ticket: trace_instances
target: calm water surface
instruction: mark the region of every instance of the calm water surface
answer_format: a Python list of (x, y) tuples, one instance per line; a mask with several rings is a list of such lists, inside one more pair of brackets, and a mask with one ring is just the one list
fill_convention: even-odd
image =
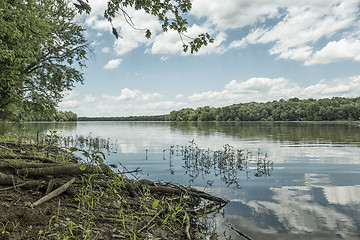
[[(142, 177), (157, 181), (164, 181), (190, 185), (206, 191), (231, 201), (224, 209), (225, 215), (216, 217), (216, 225), (222, 240), (231, 235), (231, 239), (243, 239), (229, 228), (229, 224), (254, 239), (360, 239), (360, 122), (327, 123), (315, 122), (282, 122), (198, 123), (138, 122), (79, 122), (77, 123), (46, 123), (4, 124), (0, 125), (0, 132), (7, 130), (15, 130), (26, 127), (26, 131), (45, 131), (49, 129), (58, 130), (61, 135), (78, 135), (108, 138), (117, 145), (107, 157), (109, 163), (116, 163), (120, 162), (132, 171), (140, 166)], [(187, 146), (192, 139), (201, 149), (221, 150), (226, 143), (237, 149), (242, 149), (251, 159), (245, 169), (229, 173), (220, 171), (212, 166), (196, 165), (186, 167), (179, 153), (182, 146)], [(261, 158), (274, 163), (268, 168), (266, 174), (258, 174), (256, 161)], [(170, 149), (174, 150), (174, 155), (170, 154)]]

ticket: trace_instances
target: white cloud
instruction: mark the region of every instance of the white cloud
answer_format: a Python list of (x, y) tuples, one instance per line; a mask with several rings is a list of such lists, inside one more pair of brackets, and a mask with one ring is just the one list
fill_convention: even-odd
[(88, 103), (95, 102), (96, 101), (96, 97), (90, 94), (88, 95), (86, 95), (84, 99), (84, 102)]
[[(145, 29), (149, 29), (156, 37), (156, 33), (161, 29), (161, 25), (158, 21), (157, 18), (151, 15), (147, 14), (143, 10), (136, 11), (130, 8), (126, 10), (131, 17), (136, 29), (131, 26), (121, 17), (117, 17), (113, 22), (114, 26), (118, 31), (121, 37), (115, 41), (114, 46), (115, 51), (119, 55), (123, 55), (128, 53), (134, 49), (140, 46), (147, 46), (151, 44), (154, 40), (154, 38), (147, 39), (145, 36)], [(143, 30), (136, 30), (141, 29)]]
[[(355, 41), (360, 37), (360, 31), (355, 28), (360, 26), (360, 22), (357, 16), (360, 2), (359, 0), (308, 0), (296, 1), (276, 0), (272, 1), (266, 0), (210, 0), (193, 0), (189, 17), (194, 16), (201, 25), (192, 24), (188, 29), (187, 35), (193, 37), (200, 33), (209, 32), (214, 38), (216, 42), (200, 49), (199, 54), (222, 54), (233, 48), (243, 48), (251, 44), (270, 44), (269, 54), (281, 59), (293, 60), (302, 62), (306, 65), (335, 62), (348, 59), (358, 61), (359, 43)], [(145, 53), (160, 54), (176, 54), (185, 55), (182, 50), (183, 43), (177, 32), (170, 30), (164, 34), (161, 30), (161, 25), (156, 17), (150, 15), (141, 10), (137, 12), (131, 8), (126, 9), (137, 29), (150, 29), (154, 36), (150, 39), (146, 39), (142, 30), (135, 30), (124, 20), (123, 16), (116, 17), (113, 21), (113, 25), (118, 31), (121, 38), (115, 40), (113, 48), (118, 55), (124, 55), (139, 47), (146, 47)], [(90, 3), (93, 9), (91, 15), (87, 17), (86, 24), (95, 30), (111, 32), (111, 24), (102, 17), (103, 13), (106, 8), (106, 1), (91, 0)], [(245, 37), (239, 38), (233, 37), (237, 31), (241, 36), (245, 33)], [(319, 49), (319, 44), (323, 45), (323, 49)], [(183, 37), (184, 42), (189, 40)]]
[(62, 92), (63, 100), (63, 101), (72, 99), (73, 98), (79, 95), (76, 91), (72, 90), (66, 90)]
[(90, 94), (86, 96), (81, 100), (75, 98), (79, 95), (73, 91), (69, 92), (66, 98), (59, 105), (60, 109), (74, 111), (80, 116), (121, 116), (166, 114), (173, 110), (178, 110), (184, 108), (196, 108), (200, 106), (209, 106), (220, 107), (233, 104), (249, 102), (253, 101), (258, 102), (263, 102), (296, 97), (301, 99), (316, 98), (349, 97), (358, 97), (358, 89), (360, 89), (360, 75), (351, 77), (329, 80), (322, 80), (314, 84), (306, 86), (300, 86), (288, 79), (282, 78), (252, 78), (242, 82), (233, 80), (226, 84), (222, 91), (207, 91), (194, 94), (186, 98), (181, 94), (176, 95), (175, 100), (170, 100), (165, 96), (159, 93), (144, 92), (137, 89), (124, 88), (119, 95), (115, 96), (107, 94), (103, 94), (101, 98), (97, 98)]
[[(284, 9), (284, 15), (276, 14), (278, 22), (275, 26), (266, 26), (256, 27), (251, 30), (248, 35), (240, 40), (233, 41), (228, 48), (239, 47), (245, 47), (249, 44), (273, 44), (273, 46), (269, 51), (269, 53), (283, 59), (288, 59), (306, 62), (309, 65), (317, 42), (321, 39), (327, 40), (333, 37), (341, 31), (349, 30), (348, 36), (353, 35), (353, 31), (352, 27), (357, 23), (355, 19), (358, 9), (359, 1), (355, 0), (329, 1), (300, 1), (295, 2), (285, 1), (272, 1), (272, 9)], [(320, 61), (323, 63), (328, 63), (346, 57), (342, 51), (336, 51), (333, 55)], [(348, 47), (358, 49), (357, 44)], [(247, 9), (251, 12), (255, 12), (255, 9)], [(267, 11), (270, 15), (275, 12)], [(254, 18), (253, 21), (250, 25), (255, 24)], [(260, 16), (261, 12), (255, 16)], [(316, 52), (314, 57), (317, 59)], [(312, 62), (317, 63), (316, 59)], [(248, 6), (254, 6), (253, 3)], [(262, 2), (260, 0), (255, 2)]]
[(110, 48), (106, 47), (105, 47), (101, 49), (101, 52), (104, 53), (109, 53), (110, 52)]
[(302, 87), (295, 83), (283, 78), (277, 78), (273, 79), (269, 78), (252, 78), (244, 82), (238, 82), (234, 80), (227, 84), (222, 91), (208, 91), (192, 95), (188, 97), (188, 100), (198, 106), (208, 105), (213, 106), (224, 106), (242, 102), (252, 102), (250, 101), (263, 102), (282, 99), (288, 99), (293, 97), (297, 97), (302, 99), (315, 98), (330, 98), (335, 96), (342, 97), (357, 97), (360, 86), (360, 75), (347, 78), (339, 79), (328, 81), (323, 80), (315, 84), (306, 87)]
[(156, 36), (150, 52), (154, 54), (174, 54), (181, 53), (182, 51), (182, 45), (183, 45), (179, 36), (177, 32), (172, 30), (169, 30), (168, 32), (160, 34)]
[(175, 98), (178, 99), (184, 98), (184, 95), (182, 94), (178, 94), (178, 96), (177, 94)]
[[(359, 32), (353, 29), (359, 22), (356, 17), (359, 9), (360, 0), (326, 0), (312, 1), (308, 0), (300, 1), (293, 1), (277, 0), (273, 1), (263, 0), (246, 0), (242, 1), (234, 0), (214, 0), (210, 2), (206, 0), (194, 0), (191, 13), (199, 19), (204, 19), (206, 26), (212, 26), (209, 28), (218, 32), (222, 32), (232, 29), (242, 32), (243, 27), (248, 26), (252, 27), (249, 33), (241, 39), (233, 39), (226, 50), (234, 48), (243, 48), (250, 44), (273, 44), (268, 53), (279, 58), (305, 62), (306, 65), (318, 63), (328, 63), (342, 59), (351, 59), (357, 61), (355, 57), (358, 51), (358, 43), (346, 44), (340, 41), (328, 46), (323, 51), (317, 52), (315, 48), (317, 43), (321, 40), (329, 40), (342, 33), (344, 38), (350, 41), (359, 37)], [(340, 50), (330, 52), (335, 47), (357, 50), (350, 56), (346, 54), (350, 51), (343, 52)], [(270, 24), (268, 20), (272, 20), (275, 24)], [(224, 45), (225, 41), (223, 41), (220, 46)]]
[(114, 69), (116, 68), (121, 64), (122, 60), (123, 59), (113, 59), (109, 61), (104, 67), (104, 69)]
[(197, 37), (198, 35), (206, 32), (211, 34), (214, 39), (214, 43), (209, 43), (208, 46), (204, 46), (200, 49), (198, 53), (194, 53), (194, 55), (201, 55), (215, 53), (220, 54), (225, 53), (227, 49), (223, 44), (226, 40), (227, 36), (225, 32), (220, 32), (216, 33), (211, 29), (205, 26), (201, 26), (194, 24), (190, 27), (188, 27), (186, 35), (190, 37), (182, 36), (181, 38), (177, 31), (170, 30), (167, 32), (157, 35), (151, 48), (146, 51), (147, 53), (150, 52), (153, 54), (173, 54), (188, 55), (190, 54), (190, 50), (186, 53), (183, 52), (183, 47), (182, 47), (184, 43), (190, 43), (192, 37)]
[(270, 17), (272, 17), (278, 14), (278, 11), (279, 1), (251, 0), (245, 0), (241, 1), (235, 0), (229, 0), (225, 1), (221, 0), (194, 0), (192, 9), (191, 13), (199, 19), (205, 17), (209, 25), (213, 25), (217, 29), (221, 31), (230, 29), (234, 29), (239, 28), (256, 23), (259, 20), (260, 16), (267, 15)]
[(159, 59), (162, 61), (167, 61), (168, 59), (168, 57), (164, 56), (163, 56)]
[(111, 96), (107, 94), (103, 94), (102, 97), (107, 100), (114, 101), (148, 101), (154, 99), (163, 97), (162, 96), (162, 95), (158, 93), (145, 93), (141, 91), (136, 89), (132, 90), (127, 88), (123, 88), (119, 96)]
[(333, 62), (337, 62), (351, 59), (355, 61), (360, 61), (360, 41), (357, 39), (340, 39), (342, 40), (329, 42), (324, 48), (318, 51), (314, 54), (312, 58), (305, 62), (305, 65), (320, 64), (324, 64)]
[(60, 101), (59, 106), (60, 108), (65, 109), (73, 108), (79, 106), (81, 103), (77, 100), (66, 100), (61, 102)]
[(235, 80), (233, 80), (229, 83), (225, 85), (223, 91), (209, 91), (198, 94), (194, 94), (188, 98), (191, 102), (192, 101), (207, 103), (206, 105), (217, 106), (223, 106), (243, 102), (258, 101), (262, 101), (262, 102), (276, 99), (285, 98), (292, 94), (296, 94), (299, 89), (298, 85), (290, 82), (290, 81), (283, 78), (272, 79), (268, 78), (252, 78), (244, 82), (238, 82)]

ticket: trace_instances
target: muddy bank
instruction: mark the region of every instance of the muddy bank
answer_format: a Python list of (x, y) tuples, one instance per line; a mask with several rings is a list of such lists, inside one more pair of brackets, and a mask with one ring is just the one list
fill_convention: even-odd
[(78, 159), (67, 149), (63, 149), (53, 145), (36, 144), (20, 141), (1, 141), (0, 146), (0, 239), (200, 239), (204, 238), (217, 239), (217, 235), (211, 228), (209, 216), (223, 207), (227, 202), (220, 198), (192, 188), (163, 182), (154, 182), (144, 179), (130, 179), (116, 169), (92, 160), (101, 159), (101, 152), (88, 152), (89, 157), (87, 162)]

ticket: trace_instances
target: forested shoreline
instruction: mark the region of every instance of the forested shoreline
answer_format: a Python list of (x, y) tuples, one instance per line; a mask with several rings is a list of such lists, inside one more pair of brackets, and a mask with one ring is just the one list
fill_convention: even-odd
[(29, 112), (23, 111), (19, 111), (17, 120), (13, 118), (2, 120), (5, 121), (12, 122), (41, 121), (51, 122), (52, 121), (60, 122), (67, 121), (77, 121), (78, 119), (77, 114), (71, 111), (53, 111), (49, 113), (50, 112), (41, 112), (27, 111)]
[(312, 99), (301, 100), (297, 98), (292, 98), (288, 100), (271, 101), (264, 103), (253, 102), (236, 104), (218, 108), (206, 106), (195, 109), (187, 108), (177, 111), (173, 111), (166, 115), (146, 116), (114, 117), (79, 117), (77, 121), (353, 121), (360, 120), (360, 97), (353, 98), (333, 97), (334, 98)]
[(168, 114), (149, 116), (106, 117), (77, 117), (76, 113), (69, 111), (57, 111), (50, 114), (29, 111), (27, 112), (23, 111), (18, 114), (19, 117), (17, 121), (355, 121), (360, 120), (360, 97), (353, 98), (333, 97), (334, 98), (312, 99), (301, 100), (297, 98), (292, 98), (288, 100), (271, 101), (263, 103), (257, 102), (242, 103), (218, 108), (206, 106), (194, 109), (190, 108), (186, 108), (176, 111), (172, 111)]

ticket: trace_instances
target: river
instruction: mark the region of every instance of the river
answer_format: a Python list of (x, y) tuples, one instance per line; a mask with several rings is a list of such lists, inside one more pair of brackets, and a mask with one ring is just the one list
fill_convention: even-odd
[[(230, 201), (221, 214), (217, 214), (214, 220), (221, 239), (243, 239), (230, 226), (255, 239), (360, 239), (360, 122), (211, 122), (207, 123), (195, 122), (72, 122), (70, 123), (42, 123), (0, 124), (0, 132), (24, 130), (34, 132), (43, 132), (49, 129), (56, 130), (58, 135), (69, 136), (99, 137), (109, 140), (112, 146), (106, 157), (106, 162), (119, 165), (121, 171), (124, 165), (128, 170), (140, 169), (136, 176), (156, 181), (164, 181), (193, 186)], [(184, 149), (196, 149), (212, 157), (218, 150), (242, 154), (242, 166), (227, 162), (224, 166), (212, 160), (184, 160)]]

